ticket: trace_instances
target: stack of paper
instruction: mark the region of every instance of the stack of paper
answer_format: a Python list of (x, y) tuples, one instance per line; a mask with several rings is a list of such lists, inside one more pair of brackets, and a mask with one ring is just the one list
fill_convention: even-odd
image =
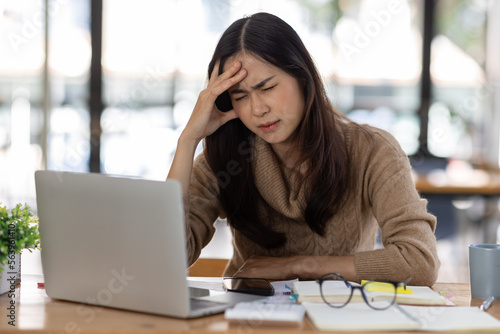
[[(399, 304), (416, 305), (454, 305), (437, 292), (425, 286), (408, 286), (412, 290), (412, 294), (398, 294), (396, 300)], [(293, 283), (293, 292), (298, 295), (298, 301), (302, 303), (303, 302), (324, 303), (321, 296), (318, 282), (312, 281), (302, 281)], [(341, 300), (346, 300), (346, 295), (350, 295), (350, 288), (345, 287), (344, 283), (340, 282), (341, 284), (323, 292), (328, 295), (330, 300), (335, 300), (336, 296)], [(364, 302), (361, 295), (360, 291), (356, 289), (350, 303)], [(384, 294), (384, 292), (380, 292), (380, 294)]]

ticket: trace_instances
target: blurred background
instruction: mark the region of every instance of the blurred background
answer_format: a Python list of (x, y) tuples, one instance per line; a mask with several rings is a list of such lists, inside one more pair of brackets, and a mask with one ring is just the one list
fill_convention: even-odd
[[(298, 32), (314, 58), (327, 86), (332, 103), (355, 121), (371, 124), (391, 132), (411, 159), (417, 181), (423, 177), (430, 182), (432, 190), (416, 187), (429, 201), (429, 210), (438, 217), (437, 239), (442, 263), (440, 281), (468, 281), (467, 244), (498, 241), (500, 188), (485, 195), (480, 189), (498, 183), (500, 111), (500, 1), (490, 0), (92, 0), (1, 0), (0, 5), (0, 202), (3, 207), (25, 202), (36, 210), (33, 172), (38, 169), (83, 172), (94, 172), (162, 180), (166, 178), (179, 136), (206, 81), (208, 62), (223, 31), (235, 20), (258, 11), (270, 12), (284, 19)], [(201, 256), (229, 258), (232, 252), (229, 232), (224, 222), (217, 222), (218, 233)], [(439, 186), (450, 181), (465, 181), (468, 191), (456, 193), (439, 191)], [(40, 271), (39, 253), (22, 260), (25, 272)]]

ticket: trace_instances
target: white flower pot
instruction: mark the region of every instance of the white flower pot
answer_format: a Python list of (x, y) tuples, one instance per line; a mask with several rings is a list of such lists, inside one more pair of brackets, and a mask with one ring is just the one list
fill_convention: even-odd
[(22, 254), (18, 253), (14, 255), (14, 259), (11, 263), (7, 263), (3, 265), (3, 269), (0, 273), (0, 294), (3, 294), (12, 290), (13, 291), (16, 285), (20, 283), (21, 279), (21, 255)]

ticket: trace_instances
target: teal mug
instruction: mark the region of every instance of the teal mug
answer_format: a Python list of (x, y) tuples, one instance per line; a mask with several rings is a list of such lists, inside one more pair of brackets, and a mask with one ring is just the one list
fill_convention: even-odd
[(491, 296), (495, 296), (495, 299), (500, 299), (500, 244), (473, 244), (469, 246), (469, 262), (470, 278), (471, 296), (474, 298), (478, 298), (485, 299)]

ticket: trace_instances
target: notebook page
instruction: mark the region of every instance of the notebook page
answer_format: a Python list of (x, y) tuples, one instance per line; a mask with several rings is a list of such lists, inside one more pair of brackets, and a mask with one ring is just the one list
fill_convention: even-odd
[(372, 330), (376, 331), (385, 330), (414, 330), (419, 328), (419, 323), (410, 318), (395, 308), (392, 307), (385, 310), (375, 310), (364, 304), (359, 303), (353, 304), (349, 304), (342, 308), (337, 309), (332, 308), (325, 304), (315, 303), (303, 303), (308, 316), (314, 325), (320, 330), (334, 330), (338, 331), (365, 330)]
[(491, 330), (500, 331), (500, 321), (486, 312), (481, 311), (478, 307), (454, 306), (456, 307), (437, 307), (407, 306), (399, 306), (419, 320), (421, 326), (421, 330), (434, 331), (447, 331), (470, 330)]

